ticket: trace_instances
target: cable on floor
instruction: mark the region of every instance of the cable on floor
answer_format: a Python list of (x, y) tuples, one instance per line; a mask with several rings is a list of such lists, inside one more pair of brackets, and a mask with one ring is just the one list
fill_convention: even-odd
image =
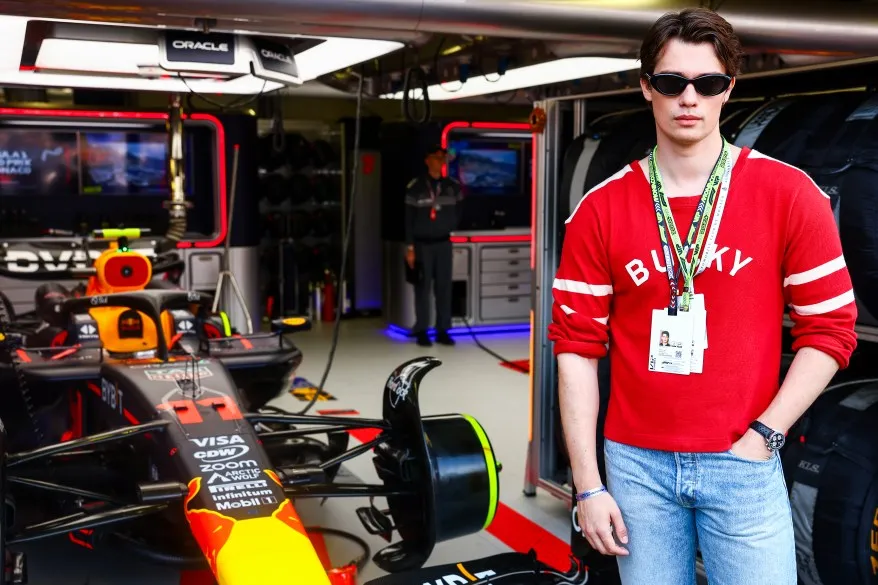
[(463, 316), (463, 320), (471, 336), (478, 347), (501, 362), (508, 367), (517, 371), (527, 374), (529, 373), (529, 369), (523, 367), (516, 363), (509, 360), (482, 344), (472, 327), (467, 318)]
[[(362, 103), (365, 72), (361, 66), (358, 86), (355, 117), (355, 126), (353, 152), (353, 160), (351, 192), (348, 210), (347, 222), (342, 249), (342, 258), (338, 281), (343, 282), (346, 273), (354, 214), (356, 195), (358, 183), (359, 159)], [(333, 330), (333, 335), (327, 364), (322, 377), (314, 394), (307, 405), (297, 414), (304, 415), (312, 408), (322, 393), (324, 385), (327, 379), (333, 363), (338, 341), (343, 304), (342, 291), (343, 287), (339, 284), (336, 288), (335, 319)]]

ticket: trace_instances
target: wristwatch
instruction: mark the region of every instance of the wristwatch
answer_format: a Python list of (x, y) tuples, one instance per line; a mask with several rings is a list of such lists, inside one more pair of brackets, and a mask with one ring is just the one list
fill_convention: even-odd
[(785, 445), (785, 436), (784, 434), (774, 430), (760, 422), (757, 420), (751, 423), (748, 427), (754, 430), (765, 438), (767, 448), (773, 452), (780, 450)]

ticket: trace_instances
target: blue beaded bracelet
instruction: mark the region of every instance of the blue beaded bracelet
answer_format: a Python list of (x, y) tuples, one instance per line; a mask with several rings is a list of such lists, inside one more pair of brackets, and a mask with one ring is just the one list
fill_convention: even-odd
[(606, 487), (602, 485), (602, 486), (583, 492), (576, 494), (576, 501), (578, 502), (582, 501), (599, 494), (607, 491)]

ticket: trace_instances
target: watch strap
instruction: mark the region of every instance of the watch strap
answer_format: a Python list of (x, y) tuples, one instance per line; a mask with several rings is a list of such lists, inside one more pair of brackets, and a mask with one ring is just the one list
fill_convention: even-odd
[(757, 420), (755, 420), (748, 426), (764, 437), (768, 449), (772, 451), (777, 451), (782, 447), (785, 441), (785, 436), (781, 433), (771, 428)]
[(757, 420), (755, 420), (748, 426), (757, 432), (765, 438), (766, 440), (770, 438), (776, 431), (775, 431), (766, 425)]

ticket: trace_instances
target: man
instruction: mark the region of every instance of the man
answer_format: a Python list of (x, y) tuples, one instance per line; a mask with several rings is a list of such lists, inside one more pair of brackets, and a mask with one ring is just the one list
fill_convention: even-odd
[[(728, 145), (719, 132), (719, 117), (733, 89), (743, 49), (728, 22), (706, 9), (689, 9), (661, 17), (647, 34), (640, 51), (643, 96), (653, 109), (658, 145), (651, 155), (627, 166), (585, 195), (569, 219), (560, 264), (553, 287), (554, 305), (549, 334), (558, 361), (561, 414), (577, 493), (578, 518), (590, 545), (602, 554), (616, 555), (623, 585), (695, 585), (696, 549), (701, 552), (710, 584), (795, 585), (797, 581), (791, 514), (778, 451), (785, 434), (850, 358), (856, 344), (854, 295), (828, 198), (803, 171), (752, 150)], [(610, 351), (610, 398), (604, 432), (607, 485), (603, 485), (595, 455), (598, 403), (597, 361)], [(778, 389), (783, 314), (789, 306), (796, 358)], [(668, 351), (653, 342), (663, 330), (685, 351)]]
[(405, 199), (405, 220), (406, 262), (411, 269), (415, 269), (417, 263), (420, 276), (415, 285), (416, 323), (413, 329), (418, 345), (427, 347), (433, 345), (427, 334), (430, 312), (430, 293), (435, 292), (436, 328), (436, 342), (446, 345), (455, 345), (448, 332), (451, 326), (452, 258), (451, 232), (457, 227), (460, 217), (462, 190), (455, 180), (442, 176), (442, 168), (447, 163), (446, 149), (434, 144), (427, 152), (424, 161), (428, 172), (416, 178), (408, 184)]

